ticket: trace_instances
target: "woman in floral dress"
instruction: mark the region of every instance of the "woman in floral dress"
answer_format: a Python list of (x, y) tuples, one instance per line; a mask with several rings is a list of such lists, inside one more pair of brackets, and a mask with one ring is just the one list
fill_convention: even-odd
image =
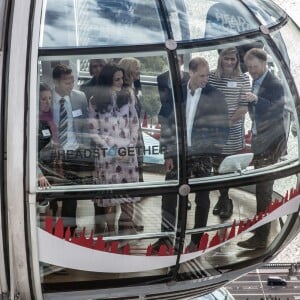
[[(96, 147), (94, 179), (97, 184), (119, 184), (130, 183), (139, 181), (139, 174), (136, 147), (138, 136), (139, 122), (132, 96), (128, 90), (123, 88), (123, 81), (124, 73), (122, 69), (116, 65), (108, 64), (103, 69), (99, 77), (100, 85), (94, 91), (90, 107), (90, 131)], [(132, 203), (138, 201), (139, 197), (129, 197), (126, 195), (120, 195), (115, 198), (103, 198), (96, 200), (97, 206), (104, 207), (107, 226), (110, 233), (116, 232), (115, 225), (116, 205), (121, 204), (121, 214), (119, 220), (119, 233), (134, 233), (133, 218), (133, 208), (128, 212), (127, 206), (133, 207)]]

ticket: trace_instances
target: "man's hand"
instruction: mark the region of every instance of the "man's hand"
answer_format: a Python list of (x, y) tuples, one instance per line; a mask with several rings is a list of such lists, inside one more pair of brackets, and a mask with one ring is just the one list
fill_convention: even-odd
[(254, 102), (256, 103), (258, 99), (257, 95), (255, 95), (255, 94), (251, 92), (248, 92), (244, 94), (241, 98), (246, 100), (250, 103)]
[(167, 158), (169, 159), (165, 159), (165, 168), (167, 172), (172, 170), (174, 168), (173, 159), (171, 158)]

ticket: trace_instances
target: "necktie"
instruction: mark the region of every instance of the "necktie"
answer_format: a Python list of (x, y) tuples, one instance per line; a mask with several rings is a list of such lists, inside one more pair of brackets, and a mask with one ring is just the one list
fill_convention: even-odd
[(67, 137), (68, 125), (68, 121), (67, 112), (65, 106), (65, 101), (67, 101), (63, 98), (61, 98), (60, 101), (59, 120), (59, 142), (62, 148), (67, 142)]
[(259, 84), (258, 80), (254, 80), (252, 84), (252, 91), (256, 96), (258, 93), (259, 88)]

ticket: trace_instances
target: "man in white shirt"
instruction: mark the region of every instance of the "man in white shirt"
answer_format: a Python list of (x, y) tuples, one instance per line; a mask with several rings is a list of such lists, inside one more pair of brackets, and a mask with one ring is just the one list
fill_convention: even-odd
[[(183, 94), (183, 108), (187, 141), (187, 168), (188, 174), (197, 177), (204, 177), (209, 176), (212, 168), (212, 159), (221, 153), (223, 147), (227, 140), (229, 130), (228, 111), (224, 95), (220, 91), (208, 84), (209, 66), (206, 60), (200, 57), (195, 57), (189, 63), (189, 72), (190, 80), (186, 83), (182, 84)], [(165, 167), (167, 172), (166, 180), (178, 179), (177, 168), (177, 156), (178, 158), (174, 113), (171, 114), (169, 124), (174, 124), (168, 128), (162, 128), (161, 137), (161, 145), (165, 150)], [(176, 216), (177, 199), (171, 194), (163, 195), (162, 202), (162, 231), (174, 231)], [(209, 190), (196, 192), (195, 199), (196, 206), (194, 228), (206, 227), (210, 205)], [(202, 232), (192, 234), (190, 247), (190, 251), (196, 250), (199, 244)], [(171, 245), (168, 238), (160, 238), (153, 246), (155, 251), (163, 244)]]
[[(90, 145), (90, 141), (88, 131), (88, 105), (86, 97), (84, 93), (73, 89), (74, 85), (74, 77), (72, 73), (72, 69), (67, 65), (57, 64), (53, 70), (53, 78), (54, 84), (52, 109), (53, 109), (53, 120), (58, 129), (58, 142), (59, 144), (58, 157), (62, 162), (61, 167), (61, 171), (68, 184), (81, 184), (89, 173), (90, 165), (84, 165), (85, 159), (84, 155), (89, 154), (88, 152), (83, 152), (82, 149), (89, 149)], [(65, 231), (69, 226), (72, 234), (75, 231), (76, 225), (76, 216), (77, 200), (73, 199), (64, 199), (62, 203), (62, 215)]]

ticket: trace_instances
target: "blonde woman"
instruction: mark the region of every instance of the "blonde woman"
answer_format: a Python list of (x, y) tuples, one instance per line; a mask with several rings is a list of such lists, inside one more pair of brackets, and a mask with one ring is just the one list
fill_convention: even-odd
[[(135, 108), (138, 116), (139, 121), (138, 142), (137, 141), (138, 158), (139, 181), (143, 182), (143, 155), (144, 143), (142, 134), (141, 123), (142, 116), (141, 115), (142, 111), (141, 104), (141, 99), (142, 95), (140, 85), (140, 70), (141, 64), (139, 60), (133, 57), (125, 57), (120, 60), (118, 64), (124, 71), (124, 80), (123, 84), (124, 88), (128, 90), (132, 97), (135, 104)], [(126, 214), (132, 218), (134, 209), (132, 202), (127, 204), (121, 205), (122, 212), (124, 212), (123, 216), (126, 220)], [(139, 231), (143, 230), (143, 225), (141, 225), (141, 216), (137, 215), (136, 220), (138, 221), (139, 225), (134, 224), (135, 229)]]
[[(235, 47), (231, 47), (222, 50), (219, 54), (217, 69), (210, 73), (209, 82), (211, 85), (223, 92), (228, 108), (228, 113), (230, 129), (227, 143), (224, 145), (221, 156), (216, 161), (216, 169), (226, 156), (238, 153), (244, 148), (244, 117), (248, 110), (248, 102), (243, 97), (246, 93), (251, 91), (250, 80), (247, 74), (241, 72), (240, 65), (240, 59), (238, 51)], [(218, 201), (213, 210), (213, 215), (218, 215), (222, 219), (227, 219), (232, 215), (233, 207), (232, 201), (229, 197), (227, 188), (220, 190), (220, 196)]]

